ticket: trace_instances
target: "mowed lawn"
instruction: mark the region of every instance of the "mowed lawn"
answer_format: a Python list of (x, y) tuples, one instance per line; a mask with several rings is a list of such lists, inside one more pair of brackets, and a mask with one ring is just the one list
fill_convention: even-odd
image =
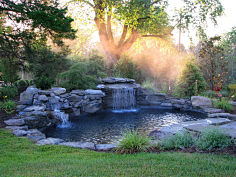
[(50, 146), (46, 145), (42, 146), (38, 146), (26, 138), (22, 138), (14, 137), (10, 132), (0, 128), (0, 176), (236, 176), (236, 161), (234, 156), (193, 153), (194, 154), (187, 153), (167, 152), (158, 154), (154, 153), (124, 154), (104, 153), (87, 150), (83, 150), (76, 148), (61, 146)]

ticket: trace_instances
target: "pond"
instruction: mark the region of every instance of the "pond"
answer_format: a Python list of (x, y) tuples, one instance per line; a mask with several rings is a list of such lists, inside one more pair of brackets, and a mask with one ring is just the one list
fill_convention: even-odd
[(140, 133), (148, 134), (152, 131), (160, 128), (165, 125), (169, 125), (187, 121), (199, 120), (200, 119), (204, 119), (208, 116), (203, 113), (192, 111), (182, 111), (169, 109), (147, 108), (140, 109), (136, 109), (125, 111), (117, 111), (115, 112), (111, 110), (102, 111), (98, 113), (94, 114), (88, 114), (77, 117), (71, 118), (66, 126), (61, 126), (59, 125), (43, 130), (47, 137), (60, 138), (65, 141), (88, 142), (92, 142), (96, 144), (100, 144), (113, 143), (118, 141), (125, 131), (132, 129), (138, 129), (139, 134)]

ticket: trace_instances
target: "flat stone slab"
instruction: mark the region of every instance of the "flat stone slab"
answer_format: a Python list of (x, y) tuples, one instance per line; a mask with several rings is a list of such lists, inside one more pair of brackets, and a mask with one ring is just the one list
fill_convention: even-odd
[(30, 139), (37, 141), (44, 139), (46, 139), (46, 138), (45, 134), (41, 133), (39, 130), (35, 129), (32, 129), (28, 130), (27, 138), (28, 137)]
[(54, 145), (64, 142), (62, 139), (56, 138), (46, 138), (48, 139), (44, 139), (37, 141), (36, 145)]
[(95, 145), (96, 144), (92, 143), (87, 142), (89, 143), (74, 142), (62, 142), (64, 143), (60, 143), (57, 145), (61, 145), (73, 147), (85, 149), (95, 149)]
[(118, 143), (114, 143), (112, 144), (97, 144), (95, 147), (95, 149), (100, 150), (108, 150), (116, 148), (118, 145)]
[(26, 125), (24, 126), (6, 126), (5, 129), (18, 130), (22, 130), (27, 131), (28, 130), (28, 126)]
[(5, 124), (9, 126), (20, 126), (25, 124), (25, 121), (22, 119), (11, 119), (4, 121)]
[(171, 125), (162, 127), (159, 131), (162, 132), (175, 134), (176, 133), (179, 131), (183, 131), (185, 127), (190, 126), (207, 125), (218, 125), (225, 124), (231, 122), (231, 120), (224, 118), (207, 118), (209, 119), (204, 119), (196, 121), (189, 121)]
[(15, 130), (12, 132), (15, 136), (20, 137), (25, 136), (30, 132), (23, 130)]
[(211, 118), (215, 118), (220, 117), (229, 118), (230, 117), (230, 113), (216, 113), (214, 114), (209, 114), (208, 117)]
[(44, 106), (31, 106), (24, 109), (25, 112), (40, 111), (43, 111), (47, 108)]
[(100, 90), (96, 90), (88, 89), (86, 91), (85, 89), (85, 94), (90, 95), (98, 95), (105, 96), (105, 93)]
[(217, 113), (222, 113), (226, 112), (222, 109), (210, 108), (204, 108), (203, 110), (204, 112), (212, 114)]
[(163, 103), (159, 106), (168, 107), (172, 107), (173, 106), (172, 103)]
[[(225, 133), (230, 135), (231, 137), (236, 138), (236, 124), (235, 121), (233, 125), (232, 123), (230, 127), (228, 124), (219, 126), (217, 126), (217, 128), (222, 129)], [(214, 125), (206, 125), (200, 124), (198, 125), (192, 125), (184, 127), (184, 128), (188, 130), (197, 132), (201, 133), (206, 129), (211, 127), (212, 126)]]

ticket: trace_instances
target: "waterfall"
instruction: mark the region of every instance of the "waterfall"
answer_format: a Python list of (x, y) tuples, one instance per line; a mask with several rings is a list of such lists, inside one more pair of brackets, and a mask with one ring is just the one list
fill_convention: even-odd
[(61, 110), (55, 109), (54, 111), (54, 115), (57, 116), (55, 117), (61, 120), (61, 123), (56, 127), (63, 128), (70, 128), (71, 126), (70, 122), (69, 121), (69, 114), (67, 114), (63, 112), (59, 111)]
[(118, 110), (122, 111), (127, 110), (133, 111), (136, 104), (135, 94), (135, 90), (132, 88), (122, 88), (120, 89), (114, 89), (112, 93), (113, 101), (113, 110)]

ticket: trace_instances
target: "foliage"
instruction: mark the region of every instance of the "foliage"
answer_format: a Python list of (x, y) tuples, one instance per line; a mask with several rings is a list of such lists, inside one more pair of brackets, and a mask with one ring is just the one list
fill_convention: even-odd
[(29, 85), (34, 85), (34, 80), (32, 78), (29, 82)]
[(201, 136), (196, 140), (196, 144), (199, 149), (204, 150), (209, 150), (217, 148), (221, 148), (227, 146), (231, 144), (231, 139), (227, 133), (219, 127), (215, 126), (211, 126), (204, 129)]
[(2, 88), (0, 88), (0, 100), (2, 100), (6, 98), (9, 99), (13, 99), (17, 94), (18, 96), (18, 91), (17, 87), (13, 86), (2, 86)]
[(35, 78), (38, 78), (44, 75), (44, 76), (49, 77), (55, 78), (56, 77), (58, 73), (65, 71), (69, 69), (73, 62), (73, 61), (66, 58), (66, 54), (67, 55), (69, 51), (66, 49), (59, 52), (53, 52), (50, 46), (47, 46), (45, 41), (40, 40), (34, 41), (31, 47), (31, 52), (27, 55), (28, 59), (28, 65), (27, 67), (28, 71), (32, 73)]
[[(169, 25), (170, 18), (165, 11), (169, 1), (133, 0), (122, 1), (120, 0), (113, 1), (107, 0), (102, 1), (72, 0), (69, 5), (69, 8), (77, 12), (78, 16), (89, 13), (86, 12), (94, 12), (95, 19), (87, 16), (87, 20), (94, 19), (94, 20), (99, 32), (100, 41), (107, 56), (109, 67), (110, 69), (120, 58), (121, 54), (128, 50), (139, 37), (147, 37), (168, 38), (174, 28)], [(218, 0), (208, 0), (204, 1), (185, 1), (184, 9), (182, 9), (176, 13), (175, 19), (178, 27), (184, 28), (188, 28), (189, 24), (193, 24), (197, 29), (202, 29), (202, 22), (206, 22), (206, 17), (210, 17), (216, 24), (216, 17), (221, 15), (223, 11), (223, 8), (221, 4)], [(115, 41), (116, 37), (112, 31), (112, 25), (118, 22), (123, 27), (123, 31), (119, 41)], [(84, 9), (84, 6), (89, 7)], [(79, 12), (78, 9), (82, 9)], [(71, 14), (75, 14), (72, 11)]]
[(222, 97), (228, 97), (229, 96), (229, 92), (226, 90), (222, 90), (218, 92), (218, 95), (222, 95)]
[(14, 82), (20, 79), (18, 74), (17, 73), (19, 70), (19, 62), (18, 62), (15, 60), (9, 60), (6, 58), (1, 58), (0, 60), (1, 68), (1, 72), (4, 74), (0, 77), (2, 77), (2, 79), (6, 84), (9, 83), (12, 85)]
[(34, 81), (35, 85), (37, 88), (41, 88), (42, 90), (46, 90), (50, 88), (51, 88), (51, 86), (55, 83), (55, 79), (51, 77), (47, 77), (44, 75), (40, 77), (37, 77)]
[(216, 108), (225, 110), (227, 112), (233, 111), (234, 109), (234, 107), (231, 102), (227, 99), (223, 99), (223, 98), (219, 100), (212, 100), (213, 106), (214, 107)]
[(200, 60), (199, 59), (200, 67), (200, 68), (203, 73), (204, 78), (207, 82), (207, 85), (210, 90), (217, 90), (217, 91), (221, 90), (223, 82), (224, 84), (225, 77), (228, 73), (228, 61), (223, 61), (223, 48), (220, 46), (216, 45), (216, 42), (220, 41), (222, 37), (216, 36), (216, 37), (210, 38), (210, 39), (203, 42), (199, 56)]
[(17, 86), (20, 87), (24, 87), (28, 86), (27, 82), (25, 80), (21, 79), (22, 80), (17, 81)]
[(24, 79), (27, 84), (28, 87), (29, 85), (29, 80), (28, 79)]
[(115, 77), (127, 78), (134, 79), (136, 80), (138, 76), (138, 72), (140, 72), (139, 70), (132, 60), (132, 58), (127, 55), (121, 55), (121, 57), (119, 61), (115, 64), (112, 70), (112, 75)]
[(58, 75), (59, 82), (58, 85), (62, 87), (64, 87), (69, 91), (73, 89), (86, 89), (91, 88), (89, 89), (94, 89), (98, 83), (98, 77), (104, 78), (107, 75), (103, 72), (103, 68), (95, 61), (87, 61), (83, 62), (78, 62), (74, 64), (71, 66), (69, 71), (66, 71)]
[(182, 147), (186, 148), (190, 147), (194, 144), (194, 140), (193, 135), (190, 134), (186, 131), (182, 132), (181, 134), (181, 132), (175, 133), (177, 134), (170, 136), (165, 137), (167, 138), (162, 138), (160, 145), (165, 149), (184, 148)]
[[(199, 70), (195, 64), (189, 61), (185, 64), (185, 66), (181, 72), (181, 73), (176, 83), (175, 92), (179, 94), (180, 96), (181, 97), (188, 96), (190, 97), (196, 94), (196, 89), (198, 94), (199, 93), (205, 90), (205, 82)], [(196, 87), (196, 83), (197, 85), (197, 90)]]
[(151, 137), (149, 137), (149, 138), (144, 135), (140, 135), (137, 130), (133, 130), (133, 131), (130, 130), (125, 133), (124, 132), (124, 137), (120, 140), (117, 148), (116, 151), (120, 153), (129, 153), (129, 154), (141, 152), (146, 152), (150, 150), (151, 149), (149, 143), (149, 142), (151, 139)]
[(148, 90), (152, 90), (154, 94), (155, 92), (156, 94), (156, 89), (153, 84), (154, 83), (149, 80), (145, 80), (142, 84), (141, 86), (146, 88)]
[(236, 94), (236, 84), (229, 84), (228, 86), (230, 89), (230, 95)]
[(0, 109), (4, 109), (6, 113), (10, 114), (16, 110), (12, 110), (16, 107), (16, 102), (13, 101), (9, 99), (4, 99), (4, 101), (2, 102), (0, 102)]

